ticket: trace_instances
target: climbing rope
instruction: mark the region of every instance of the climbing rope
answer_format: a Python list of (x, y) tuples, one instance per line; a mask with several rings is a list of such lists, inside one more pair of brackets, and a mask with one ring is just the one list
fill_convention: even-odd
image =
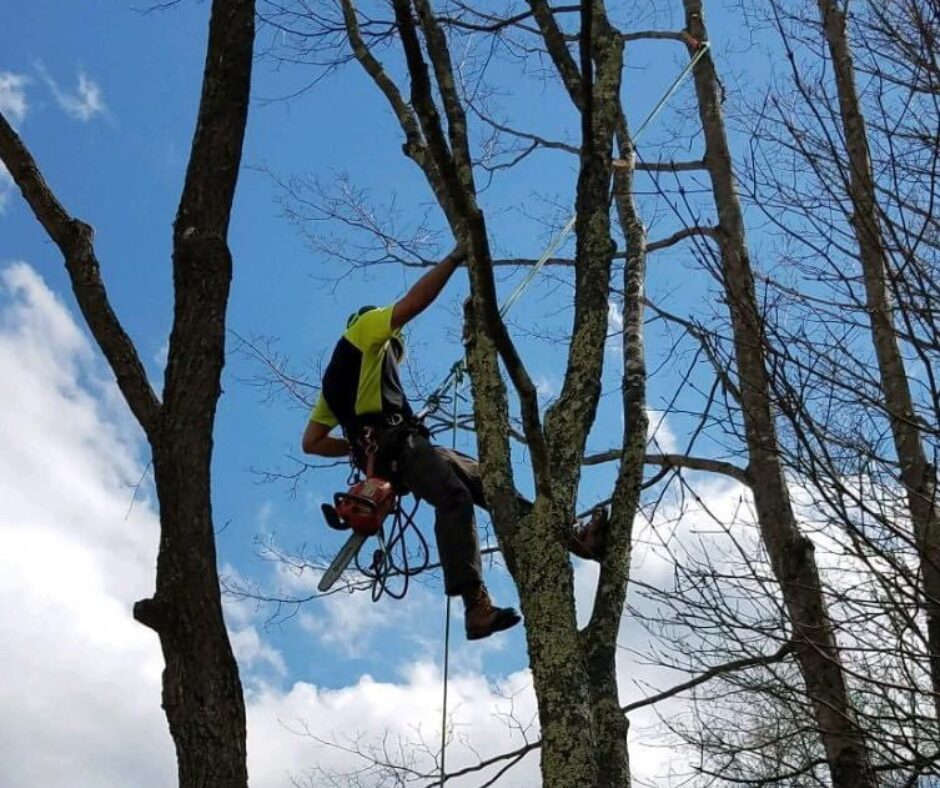
[[(371, 564), (367, 567), (362, 565), (358, 553), (355, 559), (357, 570), (371, 580), (371, 595), (373, 602), (377, 601), (384, 595), (401, 600), (407, 593), (411, 578), (423, 572), (430, 563), (430, 551), (426, 538), (413, 520), (421, 501), (417, 500), (409, 512), (405, 510), (399, 498), (392, 513), (392, 520), (387, 539), (384, 525), (376, 535), (381, 546), (373, 552)], [(418, 542), (417, 561), (409, 552), (405, 537), (409, 530), (413, 530)], [(392, 577), (401, 577), (401, 588), (392, 588), (389, 583)]]
[[(575, 226), (577, 215), (573, 213), (560, 231), (549, 243), (540, 256), (507, 298), (499, 310), (500, 317), (505, 317), (531, 284), (547, 262), (560, 247)], [(709, 50), (709, 41), (697, 42), (696, 53), (683, 69), (639, 126), (631, 138), (635, 146), (649, 125), (660, 113), (697, 64)], [(428, 397), (424, 408), (418, 416), (422, 418), (437, 409), (444, 398), (444, 394), (465, 371), (465, 359), (462, 358), (455, 362), (442, 382)], [(456, 399), (457, 388), (453, 393)]]
[[(449, 658), (450, 638), (451, 606), (451, 597), (445, 594), (446, 600), (443, 669), (443, 689), (442, 708), (440, 785), (444, 786), (446, 779), (446, 744), (448, 693)], [(462, 370), (454, 375), (452, 401), (452, 429), (451, 448), (456, 450), (458, 425), (458, 410), (459, 388), (463, 378)]]

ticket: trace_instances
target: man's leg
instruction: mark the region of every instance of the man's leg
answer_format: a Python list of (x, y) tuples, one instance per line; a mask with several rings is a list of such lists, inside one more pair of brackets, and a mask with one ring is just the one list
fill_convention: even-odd
[(401, 444), (397, 459), (397, 471), (405, 485), (419, 498), (431, 504), (435, 510), (435, 532), (445, 580), (445, 592), (449, 595), (460, 595), (466, 587), (482, 584), (482, 574), (479, 543), (474, 520), (474, 496), (450, 465), (422, 435), (411, 433)]
[(397, 472), (403, 482), (418, 497), (431, 503), (435, 509), (435, 533), (445, 581), (445, 592), (449, 595), (462, 595), (466, 610), (465, 622), (468, 639), (478, 639), (513, 626), (521, 619), (513, 608), (498, 608), (493, 605), (483, 584), (479, 542), (474, 520), (474, 495), (445, 457), (421, 435), (412, 433), (400, 446), (397, 456)]
[[(591, 512), (587, 520), (573, 523), (567, 535), (567, 548), (578, 557), (589, 560), (601, 560), (606, 550), (606, 540), (608, 515), (605, 507), (598, 507)], [(437, 446), (436, 450), (451, 466), (457, 476), (470, 492), (476, 505), (488, 510), (484, 497), (479, 464), (477, 460), (456, 450)], [(532, 510), (532, 503), (517, 492), (517, 498), (520, 512), (523, 516)]]
[[(472, 494), (475, 505), (487, 510), (489, 509), (484, 497), (479, 462), (475, 459), (454, 449), (439, 446), (435, 446), (436, 451), (447, 460), (458, 477)], [(522, 495), (517, 493), (517, 499), (521, 514), (526, 515), (532, 508), (532, 503)]]

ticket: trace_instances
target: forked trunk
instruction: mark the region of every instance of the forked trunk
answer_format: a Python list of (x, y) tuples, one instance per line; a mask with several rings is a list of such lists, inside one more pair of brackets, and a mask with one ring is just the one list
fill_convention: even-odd
[[(772, 414), (769, 382), (765, 366), (765, 339), (763, 321), (757, 305), (753, 275), (749, 260), (742, 213), (735, 186), (732, 164), (723, 120), (717, 78), (711, 55), (707, 53), (694, 68), (694, 80), (705, 141), (705, 160), (718, 212), (719, 242), (723, 279), (731, 320), (745, 434), (759, 527), (793, 630), (795, 650), (835, 788), (873, 788), (877, 785), (866, 742), (850, 699), (839, 652), (823, 594), (812, 542), (801, 534), (795, 520), (780, 458), (778, 439)], [(700, 0), (684, 0), (687, 31), (698, 41), (708, 40)]]

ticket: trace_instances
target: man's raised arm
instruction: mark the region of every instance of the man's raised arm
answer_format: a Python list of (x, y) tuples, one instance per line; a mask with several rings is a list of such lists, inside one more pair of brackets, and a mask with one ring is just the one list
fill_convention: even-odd
[(436, 299), (456, 268), (466, 259), (466, 255), (461, 247), (457, 246), (442, 260), (416, 282), (404, 297), (394, 304), (391, 323), (393, 329), (399, 329), (419, 314)]

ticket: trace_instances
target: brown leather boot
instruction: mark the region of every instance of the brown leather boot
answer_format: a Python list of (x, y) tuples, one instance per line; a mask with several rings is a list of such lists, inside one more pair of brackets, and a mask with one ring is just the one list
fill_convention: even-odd
[(586, 522), (577, 522), (572, 527), (568, 545), (570, 552), (584, 559), (599, 561), (605, 556), (607, 547), (608, 513), (605, 507), (597, 507), (591, 512), (590, 519)]
[(516, 625), (522, 619), (514, 608), (501, 608), (494, 606), (485, 587), (482, 584), (476, 588), (464, 593), (463, 597), (466, 609), (465, 620), (466, 635), (468, 640), (475, 640), (485, 638), (496, 632), (508, 629)]

